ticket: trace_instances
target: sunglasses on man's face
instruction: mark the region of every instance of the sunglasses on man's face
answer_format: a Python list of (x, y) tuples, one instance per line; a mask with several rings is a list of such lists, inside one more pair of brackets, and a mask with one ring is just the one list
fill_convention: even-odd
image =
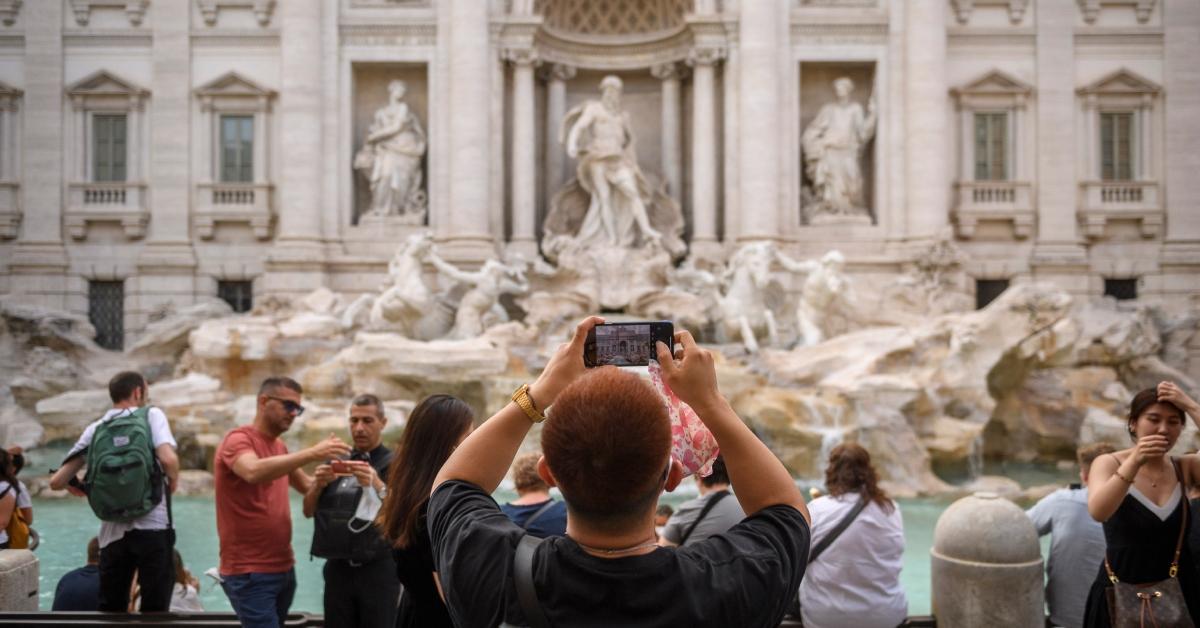
[(291, 400), (281, 398), (273, 396), (267, 396), (268, 399), (280, 402), (286, 412), (298, 416), (304, 412), (305, 408), (300, 404)]

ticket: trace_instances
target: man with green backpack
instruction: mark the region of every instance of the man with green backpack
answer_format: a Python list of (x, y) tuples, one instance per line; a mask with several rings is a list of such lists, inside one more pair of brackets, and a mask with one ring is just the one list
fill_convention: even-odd
[[(90, 506), (100, 520), (100, 611), (126, 612), (133, 573), (137, 572), (143, 612), (168, 611), (174, 580), (173, 552), (175, 537), (170, 510), (170, 494), (175, 489), (179, 468), (175, 441), (163, 410), (148, 405), (148, 386), (143, 376), (136, 372), (121, 372), (109, 381), (109, 392), (114, 406), (99, 419), (88, 426), (51, 479), (50, 487), (57, 490), (67, 489), (74, 494), (87, 497)], [(86, 465), (86, 471), (82, 483), (76, 476)]]

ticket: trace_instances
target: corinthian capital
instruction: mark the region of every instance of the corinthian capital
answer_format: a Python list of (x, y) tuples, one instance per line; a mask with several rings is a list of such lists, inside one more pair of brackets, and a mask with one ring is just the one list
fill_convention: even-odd
[(539, 55), (535, 49), (529, 48), (504, 48), (501, 55), (504, 60), (511, 62), (516, 65), (524, 65), (535, 66), (540, 63)]
[(726, 53), (724, 48), (716, 47), (704, 47), (700, 48), (693, 48), (689, 53), (687, 61), (688, 65), (694, 66), (699, 65), (711, 65), (724, 58)]
[(681, 78), (683, 69), (675, 62), (657, 64), (651, 67), (651, 75), (660, 80), (669, 80), (673, 79), (677, 80)]

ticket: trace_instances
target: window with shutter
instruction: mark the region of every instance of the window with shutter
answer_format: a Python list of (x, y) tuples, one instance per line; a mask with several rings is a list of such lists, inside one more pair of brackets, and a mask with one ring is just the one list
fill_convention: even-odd
[(221, 115), (221, 159), (220, 170), (221, 182), (253, 182), (253, 115)]
[(99, 182), (126, 182), (127, 142), (127, 116), (122, 114), (93, 115), (93, 180)]

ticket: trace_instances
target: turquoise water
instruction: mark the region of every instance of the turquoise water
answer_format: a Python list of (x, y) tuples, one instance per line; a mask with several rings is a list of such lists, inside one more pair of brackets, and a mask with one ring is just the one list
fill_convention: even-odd
[[(87, 542), (98, 530), (98, 524), (84, 501), (75, 499), (35, 499), (35, 526), (41, 535), (42, 544), (37, 552), (40, 562), (40, 609), (50, 610), (55, 586), (62, 574), (84, 564)], [(188, 569), (201, 580), (200, 596), (206, 610), (231, 610), (228, 601), (220, 587), (201, 573), (218, 564), (218, 544), (215, 529), (215, 503), (211, 497), (181, 497), (173, 500), (177, 535), (177, 546)], [(910, 614), (929, 614), (929, 556), (936, 519), (948, 505), (948, 500), (900, 500), (905, 525), (906, 543), (902, 581), (909, 596)], [(323, 559), (309, 559), (308, 550), (312, 536), (312, 520), (303, 518), (300, 495), (292, 494), (293, 542), (297, 557), (298, 588), (292, 609), (299, 611), (322, 612)], [(687, 494), (668, 495), (664, 501), (674, 504), (689, 498)]]

